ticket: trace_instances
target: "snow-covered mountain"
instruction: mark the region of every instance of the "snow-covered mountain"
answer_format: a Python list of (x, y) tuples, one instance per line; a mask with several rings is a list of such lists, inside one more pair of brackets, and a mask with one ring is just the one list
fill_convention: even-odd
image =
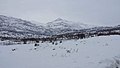
[(103, 30), (108, 29), (115, 29), (119, 30), (120, 28), (119, 24), (118, 26), (108, 27), (99, 26), (98, 28), (98, 26), (90, 25), (82, 23), (69, 21), (59, 18), (56, 19), (56, 20), (49, 22), (45, 24), (41, 24), (40, 22), (37, 26), (35, 23), (34, 25), (35, 21), (28, 21), (17, 18), (5, 16), (4, 15), (0, 15), (0, 36), (4, 37), (8, 36), (6, 37), (38, 37), (45, 36), (56, 35), (68, 33), (75, 32), (82, 32), (80, 31), (87, 32), (94, 32)]
[(57, 34), (64, 33), (77, 31), (82, 29), (86, 29), (94, 27), (93, 25), (89, 25), (82, 23), (75, 22), (69, 21), (59, 18), (57, 18), (57, 19), (51, 22), (48, 22), (46, 25), (47, 28), (55, 34)]
[(19, 36), (20, 35), (33, 34), (37, 35), (40, 34), (44, 34), (45, 30), (46, 29), (42, 26), (37, 26), (37, 25), (32, 23), (29, 21), (24, 20), (16, 18), (4, 16), (2, 15), (0, 15), (0, 29), (1, 33), (0, 31), (1, 35), (5, 34), (3, 35), (10, 35), (8, 36), (12, 35), (16, 35)]
[(80, 23), (69, 21), (59, 18), (57, 18), (57, 19), (51, 22), (48, 22), (47, 25), (49, 28), (58, 29), (59, 28), (63, 29), (67, 28), (75, 30), (74, 29), (78, 30), (81, 29), (91, 28), (93, 26), (82, 23)]
[(37, 24), (32, 24), (36, 21), (33, 22), (32, 20), (31, 22), (29, 21), (23, 20), (18, 18), (10, 17), (2, 15), (0, 15), (0, 32), (1, 30), (0, 34), (6, 36), (4, 35), (9, 36), (21, 36), (25, 37), (29, 35), (39, 35), (37, 36), (46, 35), (52, 35), (64, 33), (71, 32), (82, 29), (90, 28), (93, 27), (93, 26), (81, 23), (77, 23), (75, 22), (69, 21), (59, 18), (58, 18), (55, 20), (51, 22), (49, 22), (46, 24), (39, 24), (39, 26), (35, 25)]

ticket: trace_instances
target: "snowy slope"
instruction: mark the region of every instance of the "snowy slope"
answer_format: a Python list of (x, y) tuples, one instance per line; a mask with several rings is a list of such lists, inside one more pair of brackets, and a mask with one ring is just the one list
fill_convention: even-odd
[(90, 28), (95, 27), (95, 26), (82, 23), (69, 21), (59, 18), (57, 18), (57, 19), (51, 22), (48, 22), (46, 25), (46, 29), (47, 29), (52, 32), (54, 33), (52, 34), (58, 34), (70, 32), (73, 32), (77, 30), (86, 29)]
[(119, 30), (118, 29), (120, 30), (120, 26), (108, 27), (90, 25), (82, 23), (69, 21), (59, 18), (51, 22), (49, 22), (46, 24), (42, 24), (40, 23), (37, 25), (32, 23), (37, 23), (39, 22), (33, 21), (28, 21), (17, 18), (10, 17), (2, 15), (0, 15), (0, 36), (5, 37), (38, 37), (49, 36), (54, 35), (58, 34), (56, 35), (67, 33), (76, 32), (80, 32), (82, 31), (87, 32), (91, 32), (100, 31), (106, 29), (115, 29)]
[(75, 22), (69, 21), (59, 18), (51, 22), (49, 22), (46, 24), (42, 24), (40, 23), (37, 25), (32, 23), (37, 23), (39, 22), (33, 21), (28, 21), (17, 18), (5, 16), (4, 15), (0, 15), (0, 35), (4, 36), (4, 35), (8, 36), (12, 37), (10, 36), (14, 36), (16, 37), (22, 35), (23, 35), (25, 38), (27, 34), (38, 35), (53, 35), (63, 33), (72, 32), (77, 30), (90, 28), (93, 27), (93, 26), (81, 23), (77, 23)]
[(7, 31), (7, 34), (10, 34), (10, 32), (13, 32), (13, 35), (19, 33), (19, 34), (23, 34), (23, 35), (27, 33), (30, 34), (37, 34), (35, 35), (39, 34), (43, 34), (45, 32), (45, 28), (42, 26), (38, 26), (35, 24), (34, 24), (29, 21), (24, 20), (16, 18), (4, 16), (5, 15), (0, 15), (0, 29), (1, 33), (0, 31), (1, 35), (3, 33), (4, 35), (4, 31), (6, 33)]
[(80, 29), (84, 29), (93, 27), (91, 26), (93, 25), (89, 25), (82, 23), (80, 23), (69, 21), (59, 18), (57, 18), (57, 19), (51, 22), (48, 22), (47, 25), (49, 28), (57, 28), (55, 29), (59, 28), (63, 28), (62, 29), (66, 28), (79, 30)]
[[(76, 40), (62, 41), (64, 42), (57, 44), (59, 45), (52, 45), (52, 44), (47, 42), (43, 43), (38, 43), (41, 45), (37, 47), (34, 46), (34, 44), (19, 45), (9, 46), (0, 46), (0, 68), (106, 68), (108, 65), (108, 68), (110, 68), (109, 66), (111, 65), (113, 58), (113, 57), (117, 56), (120, 57), (120, 40), (120, 36), (104, 36), (100, 37), (95, 37), (87, 39)], [(17, 49), (14, 51), (12, 51), (12, 49)]]

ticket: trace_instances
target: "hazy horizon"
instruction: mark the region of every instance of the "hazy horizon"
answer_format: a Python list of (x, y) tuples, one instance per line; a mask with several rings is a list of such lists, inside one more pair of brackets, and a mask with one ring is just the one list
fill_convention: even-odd
[[(89, 24), (98, 25), (118, 25), (120, 22), (120, 0), (98, 0), (100, 1), (92, 0), (0, 0), (0, 15), (4, 15), (18, 18), (25, 19), (23, 20), (36, 21), (41, 23), (45, 23), (50, 22), (58, 18), (61, 18), (69, 21), (78, 22)], [(39, 24), (38, 22), (37, 24)]]

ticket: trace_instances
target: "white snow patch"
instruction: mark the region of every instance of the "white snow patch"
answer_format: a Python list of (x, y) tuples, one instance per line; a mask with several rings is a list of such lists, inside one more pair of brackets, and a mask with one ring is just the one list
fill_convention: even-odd
[[(86, 39), (79, 40), (75, 40), (63, 41), (64, 42), (57, 44), (59, 45), (53, 45), (50, 43), (40, 43), (40, 46), (35, 47), (34, 44), (18, 45), (4, 46), (0, 46), (0, 68), (104, 68), (106, 67), (105, 63), (107, 63), (106, 60), (107, 59), (111, 59), (115, 56), (116, 56), (120, 55), (120, 36), (106, 36), (101, 37), (97, 37)], [(12, 51), (13, 50), (15, 51)]]

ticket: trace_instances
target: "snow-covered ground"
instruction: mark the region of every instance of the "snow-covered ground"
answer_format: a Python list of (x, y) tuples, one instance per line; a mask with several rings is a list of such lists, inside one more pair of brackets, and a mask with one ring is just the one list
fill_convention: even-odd
[(74, 40), (62, 41), (64, 42), (57, 44), (59, 45), (52, 45), (52, 44), (47, 42), (43, 43), (40, 43), (40, 46), (35, 47), (34, 44), (19, 45), (3, 46), (1, 44), (0, 49), (0, 68), (106, 68), (107, 66), (109, 67), (112, 62), (112, 61), (116, 56), (119, 57), (120, 57), (120, 36), (104, 36), (100, 37), (95, 37), (86, 39)]

